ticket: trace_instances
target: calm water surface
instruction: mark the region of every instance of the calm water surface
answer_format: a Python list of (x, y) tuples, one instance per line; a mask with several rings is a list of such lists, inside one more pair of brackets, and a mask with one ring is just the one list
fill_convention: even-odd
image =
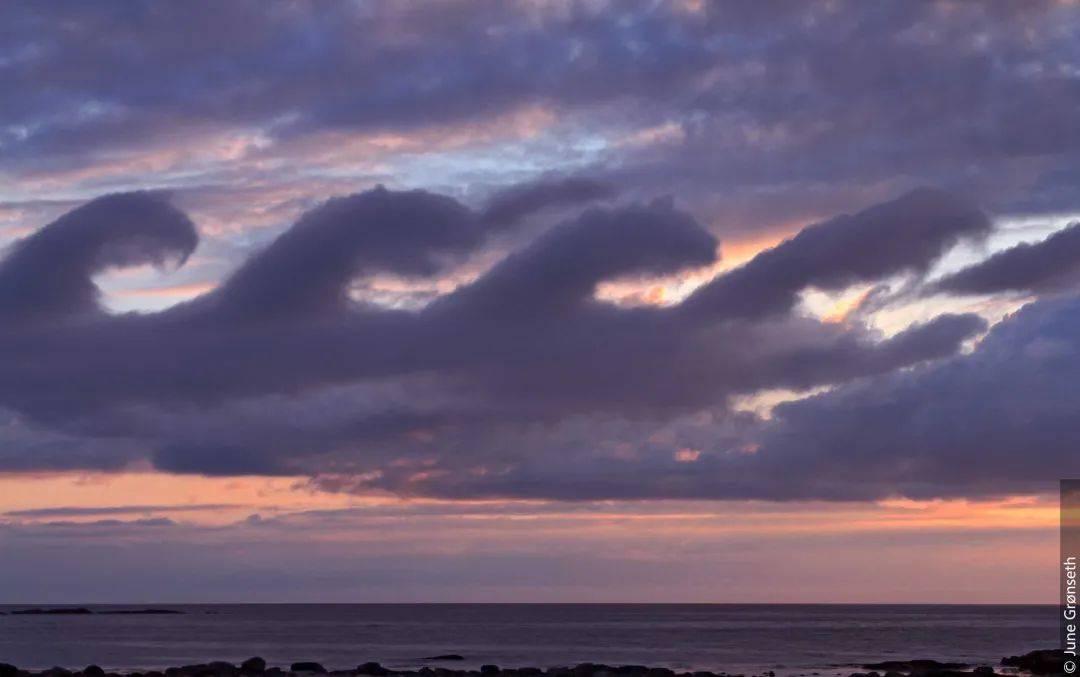
[[(351, 668), (370, 659), (401, 669), (438, 664), (421, 658), (442, 653), (462, 653), (468, 660), (447, 665), (472, 668), (488, 662), (508, 667), (568, 665), (588, 661), (614, 664), (633, 663), (676, 668), (752, 673), (770, 669), (786, 675), (816, 670), (830, 676), (858, 663), (894, 658), (921, 658), (991, 663), (1004, 655), (1057, 646), (1056, 608), (1052, 606), (742, 605), (489, 605), (467, 604), (411, 605), (169, 605), (146, 605), (183, 610), (183, 616), (0, 616), (0, 661), (31, 669), (58, 665), (75, 669), (94, 662), (108, 669), (145, 669), (216, 660), (238, 661), (257, 654), (277, 666), (300, 660), (317, 660), (331, 669)], [(6, 612), (26, 606), (0, 606)], [(92, 609), (133, 608), (97, 606)]]

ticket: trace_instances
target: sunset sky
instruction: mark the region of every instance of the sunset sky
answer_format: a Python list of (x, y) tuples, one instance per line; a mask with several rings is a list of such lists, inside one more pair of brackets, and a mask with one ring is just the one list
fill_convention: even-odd
[(0, 7), (0, 462), (0, 602), (379, 601), (1056, 602), (1057, 479), (1080, 475), (1080, 6), (1069, 2), (280, 2), (8, 3)]

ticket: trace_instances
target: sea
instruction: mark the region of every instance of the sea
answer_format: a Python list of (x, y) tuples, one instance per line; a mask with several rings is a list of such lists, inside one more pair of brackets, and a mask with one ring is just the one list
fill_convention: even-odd
[[(75, 670), (92, 663), (121, 673), (220, 660), (237, 662), (255, 655), (283, 668), (295, 661), (318, 661), (329, 669), (350, 669), (363, 662), (376, 661), (390, 668), (415, 669), (423, 666), (469, 668), (491, 663), (504, 667), (549, 667), (591, 662), (615, 665), (630, 664), (753, 675), (771, 670), (778, 675), (847, 675), (864, 662), (919, 658), (994, 665), (1002, 656), (1058, 646), (1056, 606), (994, 605), (778, 605), (706, 604), (326, 604), (182, 605), (154, 604), (130, 606), (88, 606), (93, 611), (165, 607), (184, 613), (175, 615), (11, 615), (27, 605), (0, 607), (0, 660), (29, 670), (59, 666)], [(428, 657), (459, 653), (464, 661), (442, 662)]]

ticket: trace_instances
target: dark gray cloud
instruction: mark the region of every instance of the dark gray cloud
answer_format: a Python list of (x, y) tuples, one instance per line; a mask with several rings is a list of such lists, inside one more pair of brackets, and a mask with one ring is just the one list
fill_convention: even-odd
[(825, 290), (840, 290), (857, 283), (872, 281), (903, 272), (925, 272), (930, 265), (962, 238), (989, 234), (991, 222), (977, 208), (947, 193), (921, 188), (889, 202), (877, 205), (853, 215), (844, 215), (805, 228), (792, 238), (757, 255), (752, 261), (700, 288), (686, 304), (687, 311), (693, 313), (714, 313), (729, 317), (752, 317), (789, 311), (796, 301), (798, 292), (810, 286)]
[(984, 260), (945, 277), (932, 286), (932, 290), (938, 290), (954, 294), (990, 294), (1007, 291), (1020, 292), (1035, 292), (1059, 290), (1075, 287), (1080, 281), (1080, 223), (1074, 223), (1037, 243), (1023, 243), (995, 254)]
[(614, 196), (617, 191), (613, 185), (582, 177), (572, 177), (556, 180), (540, 180), (529, 184), (512, 187), (497, 194), (490, 199), (483, 212), (482, 218), (486, 221), (504, 225), (512, 224), (531, 214), (547, 209), (572, 206)]
[(92, 279), (93, 275), (111, 268), (123, 268), (145, 263), (161, 265), (172, 258), (181, 265), (197, 246), (198, 236), (191, 221), (162, 195), (139, 192), (101, 197), (73, 210), (29, 236), (14, 243), (0, 262), (0, 316), (10, 320), (46, 316), (58, 316), (98, 311), (98, 290)]
[[(395, 468), (375, 479), (321, 478), (317, 483), (330, 489), (357, 490), (377, 485), (403, 492), (447, 498), (512, 496), (569, 500), (647, 498), (871, 500), (900, 496), (920, 499), (962, 496), (985, 498), (1021, 493), (1056, 491), (1057, 479), (1080, 473), (1080, 462), (1070, 442), (1080, 433), (1075, 414), (1078, 404), (1072, 385), (1080, 375), (1080, 296), (1035, 301), (994, 327), (972, 353), (933, 363), (865, 378), (812, 397), (780, 405), (769, 422), (749, 418), (686, 418), (660, 425), (624, 420), (607, 420), (601, 430), (554, 426), (536, 435), (520, 434), (512, 439), (535, 454), (485, 474), (450, 463), (436, 466)], [(596, 444), (597, 439), (634, 441), (635, 454), (612, 457)], [(673, 458), (672, 449), (693, 449), (694, 458)], [(663, 444), (640, 444), (640, 439), (668, 438)], [(541, 452), (545, 447), (560, 460), (555, 464)]]
[[(809, 285), (832, 289), (925, 268), (961, 236), (984, 233), (983, 214), (947, 194), (925, 190), (816, 226), (703, 287), (734, 284), (750, 299), (783, 298), (780, 304), (761, 302), (752, 314), (739, 295), (702, 304), (699, 295), (669, 307), (618, 307), (594, 297), (601, 282), (676, 273), (715, 264), (719, 242), (670, 198), (589, 209), (545, 230), (472, 280), (417, 310), (404, 311), (350, 301), (345, 292), (355, 278), (388, 273), (409, 280), (445, 273), (483, 247), (492, 224), (452, 198), (424, 191), (391, 191), (382, 187), (318, 206), (238, 269), (218, 289), (162, 312), (53, 317), (9, 324), (0, 335), (0, 403), (10, 412), (0, 463), (5, 469), (114, 468), (145, 458), (161, 470), (208, 474), (307, 474), (327, 488), (385, 487), (404, 493), (459, 495), (495, 493), (584, 498), (586, 489), (615, 496), (726, 496), (702, 483), (718, 476), (706, 471), (690, 488), (607, 479), (592, 485), (511, 479), (539, 463), (553, 472), (563, 464), (606, 468), (609, 454), (640, 447), (661, 428), (679, 428), (669, 441), (646, 450), (670, 461), (679, 444), (701, 448), (703, 428), (680, 423), (702, 415), (731, 430), (718, 435), (734, 441), (745, 434), (746, 418), (730, 409), (731, 398), (773, 388), (807, 389), (883, 374), (952, 355), (986, 324), (975, 315), (943, 315), (887, 338), (861, 324), (830, 324), (791, 311), (794, 296)], [(90, 205), (145, 198), (119, 195)], [(751, 480), (742, 491), (770, 494)]]
[(392, 192), (380, 187), (362, 194), (333, 199), (304, 215), (302, 219), (265, 249), (248, 259), (243, 266), (225, 281), (211, 302), (225, 306), (225, 312), (280, 317), (307, 312), (340, 311), (348, 301), (348, 284), (358, 278), (386, 272), (409, 276), (430, 276), (442, 270), (454, 255), (461, 255), (476, 248), (484, 232), (479, 222), (467, 208), (451, 198), (422, 191)]
[[(327, 131), (403, 132), (450, 123), (498, 127), (500, 116), (531, 108), (549, 109), (571, 144), (599, 139), (601, 172), (624, 193), (675, 193), (713, 224), (727, 231), (773, 228), (929, 183), (955, 189), (999, 213), (1064, 211), (1080, 207), (1068, 184), (1080, 157), (1080, 135), (1071, 115), (1080, 103), (1080, 86), (1075, 78), (1077, 9), (1068, 3), (956, 4), (926, 1), (882, 5), (851, 2), (782, 4), (706, 3), (696, 12), (681, 3), (634, 2), (529, 4), (447, 2), (419, 11), (406, 5), (290, 3), (269, 11), (260, 3), (241, 1), (213, 12), (197, 5), (154, 6), (142, 3), (60, 3), (6, 6), (0, 20), (0, 90), (19, 93), (0, 102), (0, 135), (7, 171), (21, 177), (98, 167), (127, 152), (170, 150), (212, 133), (255, 136), (269, 143), (227, 176), (208, 171), (197, 182), (275, 181), (260, 160), (282, 161), (272, 147), (301, 143)], [(295, 157), (287, 157), (277, 179), (293, 178)], [(657, 128), (673, 132), (663, 143), (644, 143)], [(476, 179), (489, 185), (503, 180), (497, 169)]]
[(779, 408), (777, 422), (766, 431), (759, 454), (767, 468), (806, 483), (810, 491), (841, 491), (845, 483), (857, 484), (870, 494), (893, 492), (915, 497), (940, 496), (958, 488), (970, 493), (1003, 494), (1039, 486), (1051, 489), (1056, 478), (1073, 476), (1080, 471), (1080, 462), (1070, 442), (1078, 435), (1074, 387), (1080, 365), (1080, 296), (1035, 301), (995, 327), (971, 355), (959, 356), (941, 364), (877, 378)]

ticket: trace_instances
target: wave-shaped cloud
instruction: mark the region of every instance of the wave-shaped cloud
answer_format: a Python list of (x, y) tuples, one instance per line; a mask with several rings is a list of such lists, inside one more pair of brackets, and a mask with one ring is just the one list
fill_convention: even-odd
[[(746, 466), (766, 468), (776, 453), (760, 441), (776, 426), (733, 411), (730, 398), (776, 388), (806, 389), (889, 375), (914, 365), (949, 357), (987, 325), (979, 316), (945, 314), (884, 339), (865, 325), (824, 323), (794, 310), (798, 293), (810, 287), (838, 289), (903, 273), (920, 275), (961, 238), (983, 236), (990, 226), (983, 213), (946, 192), (923, 190), (803, 229), (798, 235), (707, 282), (683, 302), (667, 306), (621, 307), (597, 299), (594, 292), (602, 281), (704, 270), (717, 262), (717, 239), (670, 199), (589, 208), (538, 234), (483, 273), (417, 310), (395, 310), (352, 299), (347, 292), (355, 278), (383, 274), (417, 278), (446, 273), (522, 217), (524, 206), (502, 221), (442, 194), (379, 188), (317, 206), (211, 292), (158, 313), (39, 313), (29, 319), (11, 318), (0, 335), (0, 404), (14, 414), (0, 461), (3, 468), (109, 468), (146, 458), (162, 470), (211, 474), (307, 474), (325, 488), (462, 496), (495, 494), (577, 498), (616, 496), (785, 497), (762, 475)], [(60, 265), (81, 271), (80, 300), (98, 269), (189, 255), (196, 245), (192, 223), (156, 194), (111, 195), (78, 208), (15, 245), (0, 265), (0, 280), (32, 286)], [(572, 187), (569, 202), (558, 183), (514, 189), (532, 212), (610, 195)], [(823, 497), (864, 496), (864, 489), (833, 489)]]

